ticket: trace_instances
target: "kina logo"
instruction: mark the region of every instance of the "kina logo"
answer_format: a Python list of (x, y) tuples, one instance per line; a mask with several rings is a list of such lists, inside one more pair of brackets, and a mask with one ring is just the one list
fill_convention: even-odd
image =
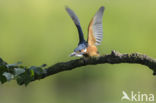
[(150, 93), (150, 94), (138, 92), (135, 93), (134, 91), (131, 91), (129, 94), (124, 91), (122, 91), (122, 94), (121, 101), (137, 101), (141, 103), (148, 102), (154, 102), (154, 94)]

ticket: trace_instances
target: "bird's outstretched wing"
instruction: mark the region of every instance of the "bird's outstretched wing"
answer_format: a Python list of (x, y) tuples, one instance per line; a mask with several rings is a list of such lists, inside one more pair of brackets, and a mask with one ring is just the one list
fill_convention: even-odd
[(102, 8), (101, 6), (95, 15), (90, 22), (88, 29), (88, 45), (100, 45), (101, 42), (103, 37), (103, 31), (102, 20), (104, 9), (103, 5)]
[(77, 28), (79, 33), (79, 44), (85, 42), (83, 35), (82, 28), (81, 30), (80, 22), (77, 16), (76, 15), (70, 8), (66, 7), (66, 11), (67, 11), (70, 17), (71, 17)]

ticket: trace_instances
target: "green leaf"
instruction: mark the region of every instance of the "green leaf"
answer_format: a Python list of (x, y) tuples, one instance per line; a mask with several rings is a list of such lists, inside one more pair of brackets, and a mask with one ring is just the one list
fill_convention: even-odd
[(6, 62), (1, 59), (3, 58), (0, 58), (0, 65), (6, 65), (7, 63)]
[(42, 75), (43, 73), (43, 72), (42, 68), (34, 66), (31, 66), (29, 69), (34, 71), (36, 75), (37, 74), (38, 75)]
[(25, 84), (26, 87), (33, 79), (31, 76), (31, 74), (29, 70), (26, 70), (26, 71), (18, 76), (17, 75), (17, 79), (16, 80), (19, 85)]
[(2, 75), (9, 81), (14, 78), (14, 75), (10, 73), (6, 72), (5, 71)]
[(48, 65), (45, 64), (43, 64), (39, 67), (43, 68), (41, 67), (46, 67)]
[(2, 84), (8, 81), (7, 80), (3, 75), (2, 75), (0, 75), (0, 81)]
[(0, 81), (2, 84), (6, 82), (7, 80), (5, 76), (3, 76), (3, 73), (8, 71), (7, 70), (7, 69), (5, 65), (0, 65)]
[(31, 73), (31, 77), (34, 77), (35, 73), (34, 74), (34, 70), (31, 69), (30, 71)]
[(25, 69), (21, 68), (15, 68), (14, 70), (15, 76), (17, 76), (25, 72)]
[(18, 65), (22, 64), (22, 62), (18, 62), (14, 64), (8, 64), (6, 65), (8, 68), (20, 66)]

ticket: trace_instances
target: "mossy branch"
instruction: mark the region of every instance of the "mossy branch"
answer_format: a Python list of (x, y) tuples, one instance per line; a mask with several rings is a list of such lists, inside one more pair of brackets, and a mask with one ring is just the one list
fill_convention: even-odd
[[(16, 75), (14, 78), (15, 79), (16, 79), (18, 84), (20, 85), (24, 84), (26, 85), (31, 82), (37, 80), (42, 79), (48, 76), (64, 71), (75, 69), (75, 68), (84, 66), (89, 65), (103, 64), (107, 63), (112, 64), (127, 63), (140, 64), (144, 65), (148, 67), (152, 70), (153, 70), (153, 75), (156, 75), (156, 59), (154, 59), (146, 55), (137, 53), (128, 54), (124, 54), (114, 51), (112, 51), (111, 54), (108, 54), (98, 57), (82, 58), (74, 60), (71, 60), (67, 62), (63, 62), (57, 63), (56, 64), (51, 66), (47, 68), (46, 68), (43, 66), (37, 67), (33, 66), (28, 68), (20, 66), (15, 65), (15, 67), (14, 66), (10, 67), (12, 68), (12, 70), (15, 68), (20, 70), (20, 69), (24, 69), (26, 71), (18, 73), (18, 75), (13, 71), (9, 71), (5, 71), (7, 73), (11, 73), (11, 75)], [(2, 60), (0, 60), (0, 65), (6, 65), (7, 63)], [(6, 80), (8, 80), (7, 75), (4, 75), (4, 71), (3, 72), (3, 73), (1, 72), (0, 75), (2, 75), (1, 78), (2, 76), (6, 77)], [(1, 71), (1, 67), (0, 70)]]

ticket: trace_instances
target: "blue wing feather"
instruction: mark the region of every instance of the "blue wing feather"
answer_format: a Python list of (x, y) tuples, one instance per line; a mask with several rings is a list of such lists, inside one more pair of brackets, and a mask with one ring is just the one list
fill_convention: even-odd
[(85, 42), (82, 30), (80, 24), (80, 22), (77, 16), (76, 15), (70, 8), (66, 7), (66, 11), (67, 11), (69, 15), (72, 19), (78, 30), (79, 36), (79, 44), (83, 43), (84, 42)]

